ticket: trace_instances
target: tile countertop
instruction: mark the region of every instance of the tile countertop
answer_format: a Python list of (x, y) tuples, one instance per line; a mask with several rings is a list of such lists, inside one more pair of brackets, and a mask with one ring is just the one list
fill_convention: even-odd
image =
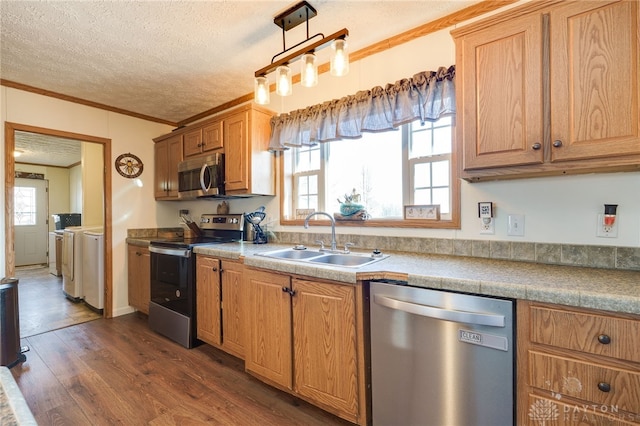
[[(292, 247), (291, 245), (274, 244), (258, 245), (250, 243), (229, 243), (195, 247), (194, 253), (229, 259), (243, 259), (245, 265), (282, 272), (354, 284), (358, 280), (381, 279), (406, 280), (411, 286), (440, 289), (544, 302), (625, 313), (640, 314), (640, 271), (618, 270), (542, 264), (481, 258), (426, 254), (415, 254), (400, 252), (387, 252), (391, 257), (366, 266), (357, 268), (325, 266), (298, 261), (292, 261), (256, 256), (257, 253)], [(145, 245), (148, 241), (129, 238), (127, 243)]]

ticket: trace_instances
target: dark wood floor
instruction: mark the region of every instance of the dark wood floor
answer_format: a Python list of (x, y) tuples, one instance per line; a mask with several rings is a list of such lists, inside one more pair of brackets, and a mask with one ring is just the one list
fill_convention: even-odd
[(15, 367), (11, 371), (39, 425), (191, 425), (204, 424), (227, 425), (345, 425), (349, 424), (292, 396), (266, 385), (244, 372), (242, 361), (205, 344), (189, 350), (151, 331), (143, 314), (134, 313), (110, 319), (100, 319), (22, 339), (22, 344), (30, 346), (26, 362)]
[(18, 291), (21, 337), (26, 337), (101, 318), (103, 316), (91, 310), (83, 303), (74, 303), (65, 297), (62, 288), (62, 278), (50, 274), (47, 265), (43, 266), (21, 267), (16, 268), (16, 276), (19, 280)]

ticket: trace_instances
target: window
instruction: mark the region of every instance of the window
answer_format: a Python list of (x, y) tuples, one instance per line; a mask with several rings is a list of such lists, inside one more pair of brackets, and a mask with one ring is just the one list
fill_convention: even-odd
[[(317, 211), (339, 212), (340, 202), (354, 190), (360, 195), (360, 204), (364, 204), (370, 220), (357, 222), (361, 226), (393, 226), (401, 223), (419, 227), (457, 227), (459, 219), (454, 206), (458, 206), (459, 190), (457, 183), (456, 168), (452, 163), (453, 118), (447, 115), (436, 122), (421, 123), (416, 121), (393, 131), (377, 133), (364, 133), (361, 139), (336, 141), (290, 149), (284, 152), (282, 224), (298, 224), (290, 221), (303, 219), (309, 209)], [(404, 219), (404, 205), (439, 204), (441, 215), (440, 222)]]
[(36, 188), (30, 187), (15, 187), (14, 188), (14, 226), (21, 226), (36, 225)]

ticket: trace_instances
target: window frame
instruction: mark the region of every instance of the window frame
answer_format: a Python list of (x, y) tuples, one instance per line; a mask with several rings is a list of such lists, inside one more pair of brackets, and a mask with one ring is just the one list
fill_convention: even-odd
[[(445, 155), (450, 157), (451, 177), (450, 185), (451, 197), (451, 214), (449, 219), (431, 220), (397, 218), (389, 219), (372, 218), (365, 221), (336, 221), (336, 227), (395, 228), (455, 229), (460, 229), (461, 221), (461, 203), (460, 166), (457, 154), (456, 135), (456, 117), (451, 115), (451, 153)], [(302, 226), (305, 218), (296, 218), (293, 209), (295, 202), (293, 198), (295, 182), (294, 175), (291, 171), (295, 156), (280, 152), (277, 157), (278, 165), (280, 205), (280, 226)], [(410, 164), (412, 160), (406, 152), (403, 161), (403, 192), (412, 190), (407, 183), (409, 182)], [(320, 219), (310, 222), (314, 225), (323, 226), (330, 225), (330, 221)], [(325, 185), (322, 181), (323, 173), (318, 173), (318, 194), (322, 193), (319, 185)], [(285, 211), (292, 211), (291, 217), (285, 217)], [(325, 161), (323, 148), (321, 151), (321, 161)], [(404, 193), (402, 198), (407, 199), (408, 194)], [(402, 149), (409, 149), (407, 145)]]

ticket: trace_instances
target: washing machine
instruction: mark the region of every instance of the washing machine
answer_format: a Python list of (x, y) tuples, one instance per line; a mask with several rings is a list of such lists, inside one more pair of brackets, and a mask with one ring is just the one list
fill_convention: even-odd
[(62, 263), (63, 291), (66, 297), (75, 302), (82, 300), (84, 296), (82, 281), (83, 251), (83, 233), (87, 231), (102, 232), (103, 226), (73, 226), (71, 227), (66, 227), (63, 232)]

